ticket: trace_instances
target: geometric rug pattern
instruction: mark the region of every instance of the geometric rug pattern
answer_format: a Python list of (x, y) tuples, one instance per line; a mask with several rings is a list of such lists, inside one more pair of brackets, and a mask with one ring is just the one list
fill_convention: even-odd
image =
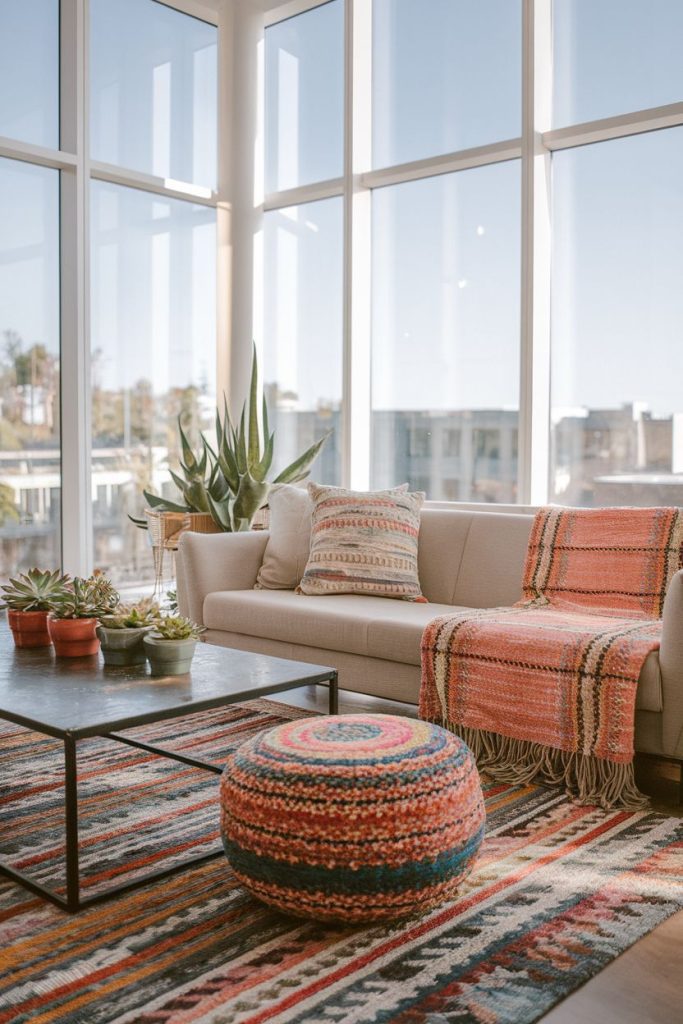
[[(386, 926), (343, 928), (306, 922), (271, 911), (247, 895), (223, 857), (71, 916), (0, 877), (0, 1024), (67, 1022), (74, 1024), (382, 1024), (530, 1024), (683, 905), (683, 825), (680, 820), (648, 812), (604, 811), (574, 804), (559, 792), (535, 786), (515, 787), (484, 781), (488, 829), (479, 859), (455, 900), (424, 916)], [(88, 892), (217, 843), (217, 777), (98, 738), (79, 744), (82, 864)], [(0, 728), (0, 855), (46, 882), (60, 883), (63, 816), (59, 745), (6, 722)], [(258, 730), (307, 713), (267, 701), (259, 701), (132, 731), (139, 737), (221, 763), (232, 749)]]

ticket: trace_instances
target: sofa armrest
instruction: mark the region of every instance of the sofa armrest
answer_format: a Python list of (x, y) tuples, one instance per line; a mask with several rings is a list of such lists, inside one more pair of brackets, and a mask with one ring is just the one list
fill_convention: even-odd
[(662, 737), (664, 752), (670, 756), (683, 757), (683, 570), (679, 570), (671, 580), (664, 603), (661, 645), (659, 655), (662, 684)]
[(254, 587), (269, 535), (269, 531), (250, 531), (241, 533), (203, 534), (191, 532), (184, 533), (180, 540), (176, 561), (178, 602), (180, 614), (187, 616), (199, 624), (203, 624), (203, 607), (206, 596), (214, 591), (246, 590)]

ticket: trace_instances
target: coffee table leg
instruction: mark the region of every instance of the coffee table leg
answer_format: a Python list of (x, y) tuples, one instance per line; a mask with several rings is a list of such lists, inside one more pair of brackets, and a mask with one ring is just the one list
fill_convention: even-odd
[(339, 707), (338, 702), (338, 674), (335, 672), (331, 677), (329, 683), (329, 698), (328, 713), (331, 715), (337, 715)]
[(72, 736), (67, 735), (64, 740), (65, 770), (65, 819), (66, 841), (66, 907), (69, 912), (76, 912), (80, 906), (79, 859), (78, 828), (77, 760), (76, 741)]

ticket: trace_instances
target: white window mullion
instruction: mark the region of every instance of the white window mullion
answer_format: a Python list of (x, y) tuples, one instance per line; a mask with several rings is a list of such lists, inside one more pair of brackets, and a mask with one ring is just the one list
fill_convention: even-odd
[(522, 178), (522, 243), (521, 366), (518, 456), (518, 500), (523, 504), (541, 505), (547, 502), (549, 473), (550, 381), (550, 152), (543, 146), (542, 133), (550, 126), (552, 74), (551, 0), (523, 0), (523, 93)]
[(64, 570), (74, 574), (88, 574), (93, 568), (91, 472), (89, 309), (88, 198), (87, 89), (87, 28), (88, 0), (61, 0), (60, 53), (60, 148), (76, 156), (75, 165), (61, 171), (61, 436), (62, 456), (62, 561)]
[(343, 483), (356, 489), (367, 489), (370, 484), (371, 418), (371, 192), (362, 182), (362, 177), (371, 167), (371, 104), (372, 4), (366, 0), (347, 0), (345, 8), (345, 102), (344, 211), (344, 299), (343, 350), (344, 354), (343, 391)]

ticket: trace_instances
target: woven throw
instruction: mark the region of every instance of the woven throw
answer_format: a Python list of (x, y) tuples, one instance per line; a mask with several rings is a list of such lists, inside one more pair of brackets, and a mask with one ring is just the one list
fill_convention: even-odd
[(406, 485), (390, 490), (363, 492), (309, 483), (308, 490), (313, 502), (310, 556), (297, 592), (309, 595), (321, 595), (338, 593), (361, 594), (418, 601), (425, 601), (420, 588), (417, 563), (419, 515), (424, 499), (423, 492), (408, 492)]
[(647, 656), (659, 648), (663, 602), (670, 579), (683, 563), (683, 518), (677, 508), (584, 510), (545, 509), (537, 513), (529, 541), (521, 601), (512, 608), (467, 611), (440, 617), (426, 626), (422, 641), (421, 717), (446, 724), (466, 740), (476, 755), (479, 768), (516, 783), (536, 779), (561, 784), (584, 803), (636, 807), (645, 802), (635, 786), (633, 771), (635, 708), (638, 679)]

